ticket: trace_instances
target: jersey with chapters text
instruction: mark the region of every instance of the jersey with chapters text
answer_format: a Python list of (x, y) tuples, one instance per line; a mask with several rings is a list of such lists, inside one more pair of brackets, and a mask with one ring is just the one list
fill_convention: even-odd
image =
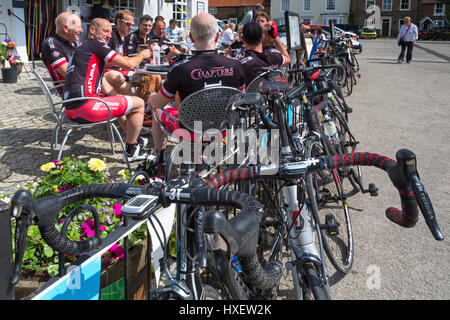
[(241, 63), (237, 59), (226, 57), (217, 53), (215, 50), (208, 50), (204, 51), (197, 51), (191, 56), (172, 65), (167, 75), (166, 79), (162, 85), (160, 91), (166, 98), (173, 99), (178, 90), (181, 101), (191, 94), (207, 87), (216, 85), (232, 87), (243, 90), (245, 86), (245, 75)]

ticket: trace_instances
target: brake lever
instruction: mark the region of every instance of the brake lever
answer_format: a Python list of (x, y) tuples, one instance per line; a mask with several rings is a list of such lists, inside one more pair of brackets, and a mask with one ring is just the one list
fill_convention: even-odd
[(415, 154), (411, 150), (403, 149), (399, 150), (397, 158), (403, 167), (408, 178), (408, 182), (412, 189), (418, 205), (421, 211), (427, 225), (431, 232), (433, 236), (436, 240), (440, 241), (444, 239), (444, 237), (437, 223), (435, 213), (432, 204), (428, 195), (420, 179), (417, 169), (417, 163)]
[(11, 285), (14, 286), (19, 282), (22, 266), (23, 259), (27, 244), (27, 234), (29, 226), (32, 224), (32, 216), (27, 214), (16, 220), (15, 237), (15, 252), (13, 272), (11, 279)]
[(28, 191), (22, 190), (18, 190), (14, 195), (11, 201), (11, 215), (16, 219), (15, 238), (15, 249), (13, 273), (11, 277), (10, 285), (15, 286), (19, 282), (24, 254), (27, 246), (27, 236), (28, 228), (32, 225), (34, 216), (31, 209), (32, 205), (32, 196)]
[(417, 173), (412, 173), (414, 174), (409, 175), (410, 184), (412, 188), (419, 207), (421, 211), (426, 223), (432, 234), (435, 239), (436, 240), (440, 241), (444, 239), (444, 237), (441, 231), (437, 222), (435, 213), (432, 204), (426, 191), (424, 187), (419, 178)]

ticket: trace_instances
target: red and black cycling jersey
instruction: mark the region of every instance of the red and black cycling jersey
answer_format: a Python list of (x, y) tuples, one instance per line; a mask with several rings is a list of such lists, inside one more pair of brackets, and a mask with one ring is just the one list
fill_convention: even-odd
[(178, 90), (181, 100), (182, 100), (191, 94), (212, 85), (228, 86), (240, 89), (244, 89), (245, 75), (241, 63), (237, 59), (226, 57), (217, 53), (215, 50), (210, 50), (206, 51), (197, 51), (191, 56), (185, 59), (175, 63), (171, 66), (164, 82), (161, 87), (160, 92), (167, 98), (172, 99)]
[(244, 69), (246, 76), (246, 86), (258, 75), (253, 71), (255, 67), (280, 67), (286, 63), (286, 58), (282, 55), (280, 51), (271, 47), (267, 47), (269, 48), (264, 48), (262, 53), (251, 50), (246, 50), (239, 58), (240, 61)]
[(145, 43), (144, 43), (144, 39), (139, 36), (139, 29), (126, 36), (127, 37), (125, 37), (123, 46), (125, 55), (128, 56), (134, 56), (138, 54), (139, 52), (139, 45), (141, 44), (146, 44), (150, 45), (151, 41), (151, 34), (148, 34), (145, 39)]
[(41, 51), (42, 53), (42, 59), (49, 71), (54, 81), (66, 79), (55, 70), (60, 67), (66, 63), (68, 63), (73, 54), (76, 47), (76, 43), (71, 43), (57, 34), (49, 37), (44, 40)]
[(111, 38), (108, 43), (108, 46), (113, 50), (122, 55), (124, 55), (124, 45), (125, 35), (124, 37), (120, 36), (119, 31), (115, 27), (112, 29)]
[[(102, 80), (105, 69), (106, 62), (112, 62), (117, 53), (106, 44), (100, 41), (100, 40), (88, 38), (83, 42), (81, 46), (77, 47), (70, 61), (66, 74), (66, 79), (64, 89), (64, 99), (68, 99), (82, 97), (96, 97), (101, 90), (102, 84)], [(87, 101), (81, 101), (65, 105), (67, 109), (71, 110), (75, 109), (85, 103)]]

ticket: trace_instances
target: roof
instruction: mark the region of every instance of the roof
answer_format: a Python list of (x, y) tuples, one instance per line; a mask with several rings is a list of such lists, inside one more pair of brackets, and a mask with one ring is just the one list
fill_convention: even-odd
[(208, 6), (211, 7), (241, 7), (241, 6), (245, 7), (250, 6), (257, 6), (255, 5), (259, 3), (261, 4), (265, 1), (261, 0), (209, 0), (208, 2)]

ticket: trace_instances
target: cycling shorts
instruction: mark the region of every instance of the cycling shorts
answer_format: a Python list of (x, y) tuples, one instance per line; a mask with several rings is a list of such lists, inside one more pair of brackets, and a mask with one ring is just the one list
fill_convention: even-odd
[[(99, 101), (95, 100), (88, 100), (88, 101), (75, 109), (71, 110), (66, 109), (65, 111), (68, 118), (69, 118), (80, 123), (91, 123), (105, 121), (108, 119), (108, 109), (105, 104)], [(128, 115), (132, 108), (132, 102), (131, 97), (127, 96), (108, 96), (102, 97), (96, 96), (105, 101), (108, 105), (111, 111), (111, 118), (119, 117), (124, 115)]]
[[(186, 140), (192, 142), (200, 139), (200, 135), (196, 133), (191, 132), (186, 129), (181, 125), (179, 120), (178, 115), (179, 110), (171, 105), (167, 105), (158, 112), (155, 112), (158, 119), (161, 124), (176, 137), (181, 140), (188, 139)], [(222, 132), (222, 137), (226, 137), (226, 130)], [(177, 130), (181, 128), (183, 130)]]

